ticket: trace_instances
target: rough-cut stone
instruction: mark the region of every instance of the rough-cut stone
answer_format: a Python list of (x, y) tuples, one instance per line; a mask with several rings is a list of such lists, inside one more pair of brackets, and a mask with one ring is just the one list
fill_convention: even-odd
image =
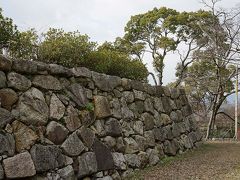
[(146, 97), (145, 98), (145, 93), (141, 91), (133, 90), (134, 94), (135, 100), (139, 100), (144, 101)]
[(179, 123), (174, 123), (172, 126), (172, 132), (174, 137), (179, 137), (181, 134), (181, 130), (182, 132), (181, 128), (182, 128)]
[(97, 172), (98, 171), (97, 166), (97, 162), (95, 153), (91, 152), (87, 152), (78, 157), (78, 165), (79, 163), (78, 170), (78, 178), (82, 178), (88, 175), (90, 175)]
[(163, 124), (160, 114), (155, 110), (154, 111), (154, 123), (156, 127), (161, 127)]
[(105, 126), (106, 134), (107, 135), (115, 137), (121, 136), (122, 132), (121, 126), (118, 120), (113, 118), (111, 118), (106, 122)]
[(94, 98), (95, 110), (95, 114), (97, 118), (102, 119), (100, 118), (105, 118), (111, 116), (111, 112), (109, 103), (107, 98), (103, 96), (95, 96)]
[(154, 98), (154, 108), (159, 112), (165, 112), (162, 101), (160, 98)]
[(128, 107), (125, 100), (122, 99), (122, 103), (121, 101), (122, 106), (121, 110), (122, 118), (125, 120), (132, 120), (134, 118), (134, 114)]
[(33, 144), (35, 143), (38, 138), (37, 134), (31, 129), (29, 127), (18, 121), (14, 121), (12, 124), (13, 132), (15, 137), (16, 145), (16, 151), (19, 152), (20, 152), (25, 149), (30, 149)]
[(112, 102), (111, 103), (112, 111), (112, 115), (114, 118), (121, 119), (122, 115), (121, 114), (121, 106), (119, 102), (118, 98), (113, 98)]
[(148, 154), (145, 152), (142, 151), (138, 153), (138, 157), (139, 157), (141, 163), (141, 167), (143, 168), (149, 163)]
[(96, 120), (96, 122), (94, 124), (94, 130), (95, 134), (96, 134), (100, 137), (106, 136), (105, 135), (106, 133), (104, 127), (104, 121), (102, 120)]
[(127, 168), (125, 159), (123, 154), (121, 153), (116, 152), (112, 153), (112, 154), (114, 162), (115, 168), (122, 170), (126, 170)]
[(142, 83), (139, 81), (135, 80), (131, 80), (130, 83), (131, 83), (131, 87), (136, 90), (140, 91), (144, 91), (144, 87), (143, 83)]
[(47, 123), (48, 119), (49, 110), (47, 104), (46, 104), (44, 96), (42, 92), (35, 88), (31, 88), (31, 89), (24, 93), (19, 99), (18, 107), (19, 111), (20, 121), (21, 121), (27, 124), (38, 125), (44, 125)]
[(66, 126), (68, 129), (68, 130), (72, 132), (79, 128), (81, 125), (81, 119), (80, 121), (78, 110), (73, 107), (74, 106), (69, 105), (67, 108), (67, 116), (65, 118), (65, 122)]
[(37, 73), (37, 62), (28, 60), (16, 60), (12, 62), (14, 63), (13, 64), (12, 69), (15, 71), (20, 73), (35, 74)]
[(162, 102), (164, 109), (167, 114), (169, 114), (172, 110), (170, 103), (170, 101), (168, 97), (162, 97)]
[(0, 71), (0, 88), (5, 88), (6, 86), (7, 81), (6, 76), (4, 72)]
[(154, 117), (148, 113), (143, 113), (141, 117), (144, 123), (144, 129), (145, 131), (150, 130), (154, 128)]
[(122, 130), (125, 137), (127, 137), (133, 134), (135, 134), (134, 130), (131, 128), (130, 123), (129, 123), (125, 121), (122, 123)]
[(0, 132), (0, 155), (2, 155), (13, 156), (15, 152), (15, 141), (13, 135), (6, 133)]
[(149, 163), (151, 166), (156, 165), (159, 161), (160, 159), (158, 154), (160, 153), (155, 149), (149, 149), (145, 152), (148, 154), (149, 159)]
[(104, 74), (100, 74), (95, 72), (92, 72), (92, 78), (95, 84), (100, 90), (105, 91), (110, 91), (114, 89), (116, 87), (120, 85), (121, 85), (121, 78), (114, 76), (109, 76)]
[(137, 134), (142, 135), (143, 135), (144, 129), (143, 122), (141, 121), (136, 121), (135, 123), (134, 121), (133, 128), (133, 129)]
[(182, 138), (184, 147), (187, 149), (191, 149), (193, 146), (193, 142), (192, 141), (188, 136), (184, 135)]
[(73, 101), (79, 106), (81, 107), (85, 107), (88, 103), (87, 94), (86, 96), (86, 91), (80, 84), (76, 83), (72, 84), (68, 87), (67, 93), (68, 95), (71, 99)]
[(173, 140), (171, 141), (165, 141), (164, 144), (164, 150), (165, 154), (173, 156), (175, 156), (179, 148), (177, 140)]
[(120, 152), (124, 152), (125, 151), (125, 147), (123, 138), (122, 137), (118, 137), (120, 138), (117, 138), (116, 143), (116, 151)]
[(74, 76), (77, 77), (85, 77), (90, 78), (91, 76), (91, 71), (88, 69), (84, 67), (74, 67), (76, 68), (72, 68), (71, 70)]
[(57, 146), (53, 145), (43, 146), (45, 145), (35, 144), (31, 149), (31, 155), (37, 172), (45, 172), (49, 170), (54, 170), (52, 169), (63, 167), (65, 163), (65, 158), (61, 151)]
[(179, 122), (179, 118), (178, 114), (174, 111), (173, 111), (170, 113), (170, 117), (173, 122)]
[(192, 110), (190, 105), (188, 104), (184, 106), (183, 107), (182, 111), (184, 116), (186, 117), (191, 115), (192, 114)]
[(177, 110), (177, 105), (176, 107), (175, 101), (174, 101), (170, 99), (170, 105), (172, 109), (173, 110)]
[(126, 161), (128, 165), (129, 166), (133, 168), (139, 168), (141, 166), (141, 162), (139, 156), (135, 154), (125, 154), (124, 156)]
[(154, 109), (152, 101), (150, 98), (147, 98), (144, 102), (144, 107), (145, 111), (150, 113), (154, 114)]
[(131, 88), (131, 80), (130, 79), (122, 78), (121, 80), (121, 84), (124, 90), (131, 90), (132, 86)]
[(72, 156), (76, 156), (80, 155), (80, 153), (84, 151), (85, 147), (81, 140), (79, 139), (77, 134), (75, 133), (77, 132), (75, 132), (71, 134), (64, 142), (61, 146), (61, 147), (67, 155)]
[(171, 96), (170, 89), (167, 87), (162, 87), (164, 92), (164, 95), (170, 97)]
[(49, 66), (48, 70), (49, 74), (56, 75), (58, 75), (68, 77), (73, 75), (73, 74), (70, 69), (67, 68), (63, 66), (55, 64), (49, 64)]
[(2, 55), (0, 55), (0, 70), (3, 71), (10, 71), (12, 66), (12, 61), (4, 56)]
[(8, 87), (11, 87), (17, 90), (24, 91), (25, 91), (31, 87), (31, 81), (27, 78), (24, 76), (14, 72), (12, 72), (7, 75), (8, 83), (7, 81)]
[(56, 78), (50, 75), (38, 75), (34, 77), (33, 81), (33, 85), (47, 90), (61, 90), (62, 88), (62, 87), (59, 80)]
[(145, 131), (144, 134), (145, 140), (146, 138), (145, 144), (146, 142), (146, 146), (150, 147), (154, 147), (155, 145), (155, 139), (153, 131)]
[(0, 180), (4, 179), (4, 171), (2, 165), (0, 163)]
[(123, 93), (123, 97), (124, 97), (127, 103), (132, 103), (134, 100), (134, 96), (133, 92), (129, 91), (124, 91)]
[(112, 169), (114, 168), (114, 164), (112, 155), (110, 149), (98, 140), (96, 138), (95, 140), (92, 147), (95, 154), (96, 154), (97, 166), (98, 171), (100, 171)]
[(176, 99), (179, 98), (180, 94), (179, 89), (175, 88), (171, 88), (170, 90), (171, 96), (172, 99)]
[(95, 135), (91, 129), (87, 128), (84, 126), (80, 128), (77, 132), (81, 139), (88, 148), (91, 148), (93, 144), (95, 137)]
[(58, 144), (62, 144), (62, 143), (66, 138), (68, 134), (68, 130), (62, 125), (54, 121), (51, 121), (47, 126), (46, 131), (46, 135), (49, 140), (55, 144), (60, 145)]
[(96, 115), (95, 117), (94, 111), (82, 110), (79, 115), (81, 121), (84, 126), (88, 127), (92, 125), (95, 121), (96, 119)]
[(14, 118), (8, 110), (1, 108), (0, 109), (0, 129), (5, 127), (9, 122), (10, 124), (13, 119)]
[(125, 148), (125, 153), (131, 154), (135, 153), (139, 151), (139, 147), (137, 143), (134, 139), (130, 137), (131, 138), (124, 138)]
[(106, 136), (103, 140), (104, 144), (108, 146), (109, 148), (113, 149), (116, 145), (116, 139), (110, 136)]
[(165, 132), (163, 128), (155, 128), (153, 129), (154, 137), (155, 139), (159, 141), (163, 141), (162, 142), (166, 139), (166, 130)]
[(8, 110), (11, 110), (13, 104), (17, 102), (18, 98), (18, 97), (16, 93), (16, 92), (11, 89), (0, 89), (0, 103), (2, 107)]
[(172, 121), (170, 117), (166, 114), (161, 114), (160, 117), (161, 115), (161, 119), (163, 123), (163, 125), (167, 125), (172, 123)]
[(133, 136), (138, 145), (139, 150), (141, 151), (145, 151), (146, 146), (147, 147), (146, 143), (146, 139), (143, 137), (139, 135), (134, 135), (136, 136)]
[(4, 159), (3, 162), (5, 173), (7, 178), (13, 179), (14, 178), (24, 178), (33, 176), (37, 173), (36, 172), (33, 161), (29, 152), (24, 152), (20, 154), (18, 154), (10, 158)]
[(58, 120), (62, 118), (65, 112), (65, 106), (63, 104), (58, 98), (55, 94), (52, 94), (50, 102), (50, 114), (49, 116), (51, 119)]
[(61, 169), (60, 169), (57, 171), (61, 179), (62, 178), (64, 180), (74, 180), (75, 178), (74, 170), (72, 166), (70, 165), (69, 165), (65, 167)]

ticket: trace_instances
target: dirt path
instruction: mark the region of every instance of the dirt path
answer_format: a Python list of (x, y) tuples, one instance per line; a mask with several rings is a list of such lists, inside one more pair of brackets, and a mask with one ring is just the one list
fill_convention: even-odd
[(132, 179), (158, 180), (212, 180), (231, 180), (233, 179), (240, 180), (240, 143), (207, 143), (200, 148), (191, 152), (184, 154), (170, 160), (166, 159), (164, 164), (155, 167), (149, 168), (136, 174)]

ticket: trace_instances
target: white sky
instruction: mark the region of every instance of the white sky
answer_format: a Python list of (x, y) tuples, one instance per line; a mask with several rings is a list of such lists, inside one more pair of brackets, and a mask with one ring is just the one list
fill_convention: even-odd
[[(165, 7), (173, 8), (179, 11), (195, 11), (203, 7), (199, 0), (0, 0), (0, 6), (3, 10), (4, 15), (13, 19), (14, 22), (20, 30), (26, 30), (34, 27), (36, 30), (41, 32), (46, 31), (49, 27), (62, 28), (67, 31), (79, 30), (83, 34), (88, 34), (91, 38), (91, 40), (101, 43), (105, 41), (114, 41), (115, 38), (124, 34), (124, 27), (132, 15), (146, 12), (156, 7), (167, 6)], [(164, 76), (163, 81), (165, 85), (175, 79), (175, 69), (177, 60), (177, 56), (171, 55), (166, 59), (165, 63)], [(225, 8), (230, 8), (235, 6), (240, 0), (222, 0), (220, 5)], [(150, 72), (153, 71), (150, 59), (146, 58), (145, 61)]]

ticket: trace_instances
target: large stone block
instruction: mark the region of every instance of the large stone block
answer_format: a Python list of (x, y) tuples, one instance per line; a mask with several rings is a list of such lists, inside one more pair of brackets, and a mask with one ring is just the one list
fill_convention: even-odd
[(35, 144), (31, 149), (31, 155), (37, 172), (44, 172), (58, 168), (63, 167), (65, 164), (65, 157), (57, 146), (53, 145), (43, 146), (45, 145)]
[(144, 101), (146, 97), (145, 93), (141, 91), (133, 90), (134, 94), (135, 100), (139, 100)]
[(8, 110), (1, 108), (0, 109), (0, 129), (4, 128), (8, 123), (11, 123), (14, 117), (12, 115)]
[(161, 98), (154, 98), (154, 108), (160, 113), (161, 112), (165, 112)]
[(141, 162), (139, 156), (135, 154), (125, 154), (124, 156), (129, 167), (135, 168), (139, 168), (141, 166)]
[(29, 124), (36, 125), (44, 125), (47, 123), (48, 119), (49, 110), (47, 104), (46, 104), (44, 96), (42, 92), (35, 88), (31, 88), (31, 89), (24, 93), (19, 99), (19, 101), (17, 109), (19, 110), (20, 120), (21, 121), (29, 125)]
[(8, 87), (10, 87), (16, 89), (16, 90), (25, 91), (30, 88), (32, 84), (30, 80), (24, 76), (20, 74), (13, 72), (12, 72), (7, 75), (8, 83), (7, 81)]
[(12, 61), (4, 56), (2, 55), (0, 55), (0, 70), (3, 71), (10, 71), (12, 66)]
[(87, 152), (78, 157), (78, 162), (79, 166), (78, 171), (78, 178), (82, 178), (88, 175), (90, 175), (97, 172), (98, 170), (97, 166), (97, 162), (95, 153), (91, 152)]
[(95, 114), (98, 119), (105, 118), (111, 116), (111, 112), (109, 103), (107, 98), (103, 96), (94, 96), (95, 113)]
[(130, 137), (131, 138), (124, 138), (125, 148), (125, 153), (131, 154), (135, 153), (139, 151), (139, 147), (137, 143), (134, 139)]
[(134, 96), (133, 92), (129, 91), (124, 91), (122, 94), (125, 99), (127, 103), (132, 103), (134, 100)]
[(85, 147), (81, 140), (78, 137), (77, 133), (75, 132), (71, 134), (64, 142), (61, 147), (66, 154), (70, 156), (76, 156), (80, 155), (80, 153), (84, 151)]
[(16, 103), (18, 99), (17, 93), (11, 89), (7, 88), (8, 89), (0, 89), (0, 103), (2, 107), (10, 111), (12, 107), (12, 105)]
[(143, 120), (144, 124), (144, 129), (145, 131), (150, 130), (154, 128), (154, 117), (148, 113), (144, 113), (143, 115), (142, 113), (141, 119)]
[(84, 126), (80, 128), (77, 132), (80, 137), (84, 143), (88, 148), (91, 148), (93, 144), (95, 137), (95, 135), (91, 129)]
[(33, 81), (33, 85), (47, 90), (61, 90), (62, 88), (60, 81), (56, 78), (50, 75), (38, 75), (34, 77)]
[(151, 99), (152, 98), (146, 98), (146, 100), (144, 102), (144, 107), (145, 111), (150, 113), (153, 114), (154, 114), (154, 110), (153, 103)]
[(68, 130), (61, 124), (58, 123), (54, 121), (51, 121), (47, 126), (46, 130), (46, 134), (47, 138), (55, 144), (59, 145), (63, 143), (63, 142), (66, 138), (68, 134)]
[(106, 134), (107, 135), (115, 137), (121, 136), (122, 132), (122, 129), (120, 124), (118, 120), (113, 118), (111, 118), (106, 122), (105, 126)]
[(52, 94), (50, 101), (50, 114), (49, 116), (51, 119), (58, 120), (62, 118), (65, 112), (65, 106), (63, 104), (58, 98), (55, 94)]
[(114, 169), (114, 164), (112, 155), (110, 149), (98, 140), (96, 138), (95, 140), (92, 147), (95, 154), (96, 154), (97, 166), (98, 171), (108, 170), (110, 169)]
[(15, 71), (20, 73), (35, 74), (37, 73), (37, 62), (28, 60), (14, 60), (13, 63), (12, 69)]
[(2, 155), (13, 156), (15, 152), (15, 141), (13, 135), (6, 133), (0, 132), (0, 155)]
[(60, 178), (62, 178), (64, 180), (75, 180), (75, 176), (73, 167), (70, 165), (67, 166), (63, 168), (58, 170), (57, 173), (59, 174)]
[(33, 161), (29, 152), (24, 152), (20, 154), (18, 154), (10, 158), (4, 159), (3, 162), (5, 173), (7, 178), (13, 179), (16, 178), (24, 178), (33, 176), (37, 173), (36, 172)]
[(166, 113), (169, 114), (170, 114), (170, 113), (172, 110), (169, 98), (167, 97), (163, 97), (161, 98), (162, 100), (163, 106)]
[(15, 137), (16, 145), (16, 151), (19, 152), (20, 152), (25, 149), (30, 149), (33, 144), (35, 143), (38, 138), (37, 134), (31, 129), (29, 127), (18, 121), (14, 121), (12, 124), (13, 132)]
[(114, 162), (115, 168), (122, 170), (126, 170), (127, 168), (125, 159), (123, 154), (121, 153), (116, 152), (112, 153), (112, 154)]
[(153, 131), (155, 140), (162, 141), (163, 142), (166, 138), (167, 134), (165, 130), (162, 128), (154, 128)]
[(6, 86), (7, 80), (6, 76), (4, 72), (0, 71), (0, 88), (5, 88)]
[(79, 128), (81, 125), (81, 121), (79, 117), (79, 113), (78, 110), (73, 107), (74, 106), (69, 105), (67, 108), (67, 116), (65, 118), (65, 122), (66, 126), (70, 132), (72, 132)]
[(71, 70), (74, 76), (77, 77), (85, 77), (90, 78), (91, 76), (91, 71), (88, 69), (84, 67), (74, 67), (76, 68), (72, 68)]
[(173, 139), (175, 140), (169, 141), (165, 141), (164, 144), (164, 150), (165, 154), (172, 156), (175, 156), (178, 150), (179, 150), (179, 146), (177, 140)]
[(80, 84), (76, 83), (75, 83), (73, 84), (72, 84), (68, 87), (66, 92), (73, 102), (74, 102), (80, 107), (85, 107), (87, 105), (88, 101), (86, 91)]

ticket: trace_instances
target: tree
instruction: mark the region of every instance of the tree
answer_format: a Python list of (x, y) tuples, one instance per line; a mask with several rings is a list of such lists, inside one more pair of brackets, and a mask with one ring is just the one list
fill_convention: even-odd
[(30, 30), (22, 32), (19, 32), (18, 36), (16, 37), (16, 41), (12, 42), (11, 46), (9, 48), (9, 53), (11, 57), (23, 59), (34, 60), (38, 59), (38, 48), (40, 43), (39, 41), (39, 37), (37, 34), (36, 30), (32, 29), (30, 29)]
[(0, 40), (0, 50), (4, 48), (9, 48), (9, 47), (14, 40), (15, 42), (15, 39), (18, 34), (17, 26), (13, 24), (12, 18), (4, 17), (2, 13), (2, 9), (0, 7), (0, 35), (1, 33)]

